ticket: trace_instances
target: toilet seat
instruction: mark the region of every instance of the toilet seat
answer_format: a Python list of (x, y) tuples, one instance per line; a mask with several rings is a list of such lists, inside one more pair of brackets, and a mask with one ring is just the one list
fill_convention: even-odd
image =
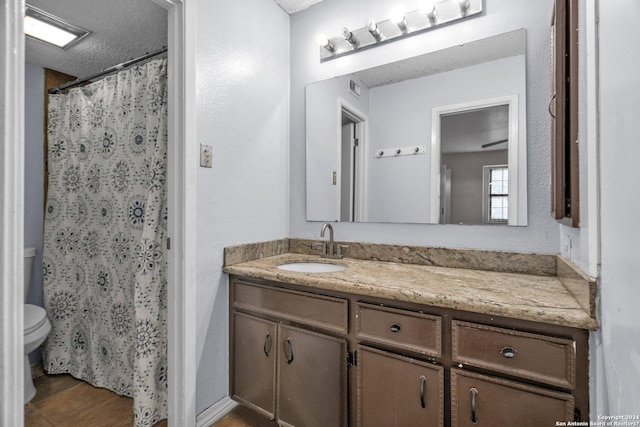
[(24, 335), (27, 335), (35, 331), (39, 328), (46, 323), (46, 311), (41, 307), (30, 304), (24, 304)]

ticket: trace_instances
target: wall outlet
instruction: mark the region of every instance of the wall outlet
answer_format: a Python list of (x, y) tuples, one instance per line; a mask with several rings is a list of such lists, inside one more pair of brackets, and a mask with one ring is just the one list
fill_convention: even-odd
[(200, 144), (200, 165), (201, 167), (210, 168), (212, 167), (212, 147), (209, 145), (204, 144)]

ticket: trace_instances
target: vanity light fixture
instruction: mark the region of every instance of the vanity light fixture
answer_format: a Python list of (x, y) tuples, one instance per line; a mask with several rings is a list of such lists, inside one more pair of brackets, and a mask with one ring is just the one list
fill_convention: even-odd
[(25, 35), (32, 39), (64, 49), (68, 48), (90, 34), (90, 32), (74, 25), (70, 24), (59, 18), (47, 12), (27, 4), (26, 3), (24, 22), (24, 29)]
[(423, 8), (407, 12), (397, 9), (393, 10), (389, 20), (377, 21), (371, 18), (367, 20), (364, 27), (354, 30), (344, 28), (341, 35), (329, 38), (324, 36), (319, 42), (320, 46), (320, 61), (323, 62), (334, 59), (386, 43), (394, 41), (435, 29), (442, 25), (448, 24), (475, 16), (483, 14), (483, 0), (424, 0)]

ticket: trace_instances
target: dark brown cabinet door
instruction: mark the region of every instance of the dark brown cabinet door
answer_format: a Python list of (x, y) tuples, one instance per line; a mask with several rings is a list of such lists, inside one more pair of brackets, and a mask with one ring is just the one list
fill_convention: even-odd
[(452, 368), (451, 375), (451, 427), (511, 426), (528, 427), (555, 426), (557, 421), (565, 422), (573, 420), (574, 414), (574, 399), (571, 395), (515, 382), (464, 371)]
[(279, 332), (278, 355), (279, 376), (278, 391), (278, 420), (281, 425), (289, 425), (299, 427), (336, 427), (346, 425), (346, 386), (347, 382), (346, 363), (347, 346), (345, 339), (339, 339), (289, 326), (280, 326)]
[(233, 314), (234, 324), (233, 346), (232, 397), (250, 406), (260, 410), (273, 419), (275, 406), (276, 347), (276, 327), (275, 323), (237, 312)]
[(444, 398), (444, 369), (439, 366), (367, 347), (358, 347), (358, 426), (364, 427), (443, 426)]

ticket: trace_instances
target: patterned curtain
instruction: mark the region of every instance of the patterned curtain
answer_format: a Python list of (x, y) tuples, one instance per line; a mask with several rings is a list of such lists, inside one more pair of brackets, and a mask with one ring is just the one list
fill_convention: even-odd
[(167, 231), (166, 177), (167, 169), (167, 112), (166, 59), (158, 59), (120, 72), (84, 87), (70, 90), (68, 94), (50, 95), (48, 117), (48, 150), (49, 186), (46, 207), (43, 258), (44, 284), (44, 304), (52, 324), (52, 330), (44, 346), (44, 367), (49, 374), (68, 373), (89, 383), (134, 398), (135, 426), (149, 426), (166, 417), (167, 373), (167, 291), (165, 254)]

